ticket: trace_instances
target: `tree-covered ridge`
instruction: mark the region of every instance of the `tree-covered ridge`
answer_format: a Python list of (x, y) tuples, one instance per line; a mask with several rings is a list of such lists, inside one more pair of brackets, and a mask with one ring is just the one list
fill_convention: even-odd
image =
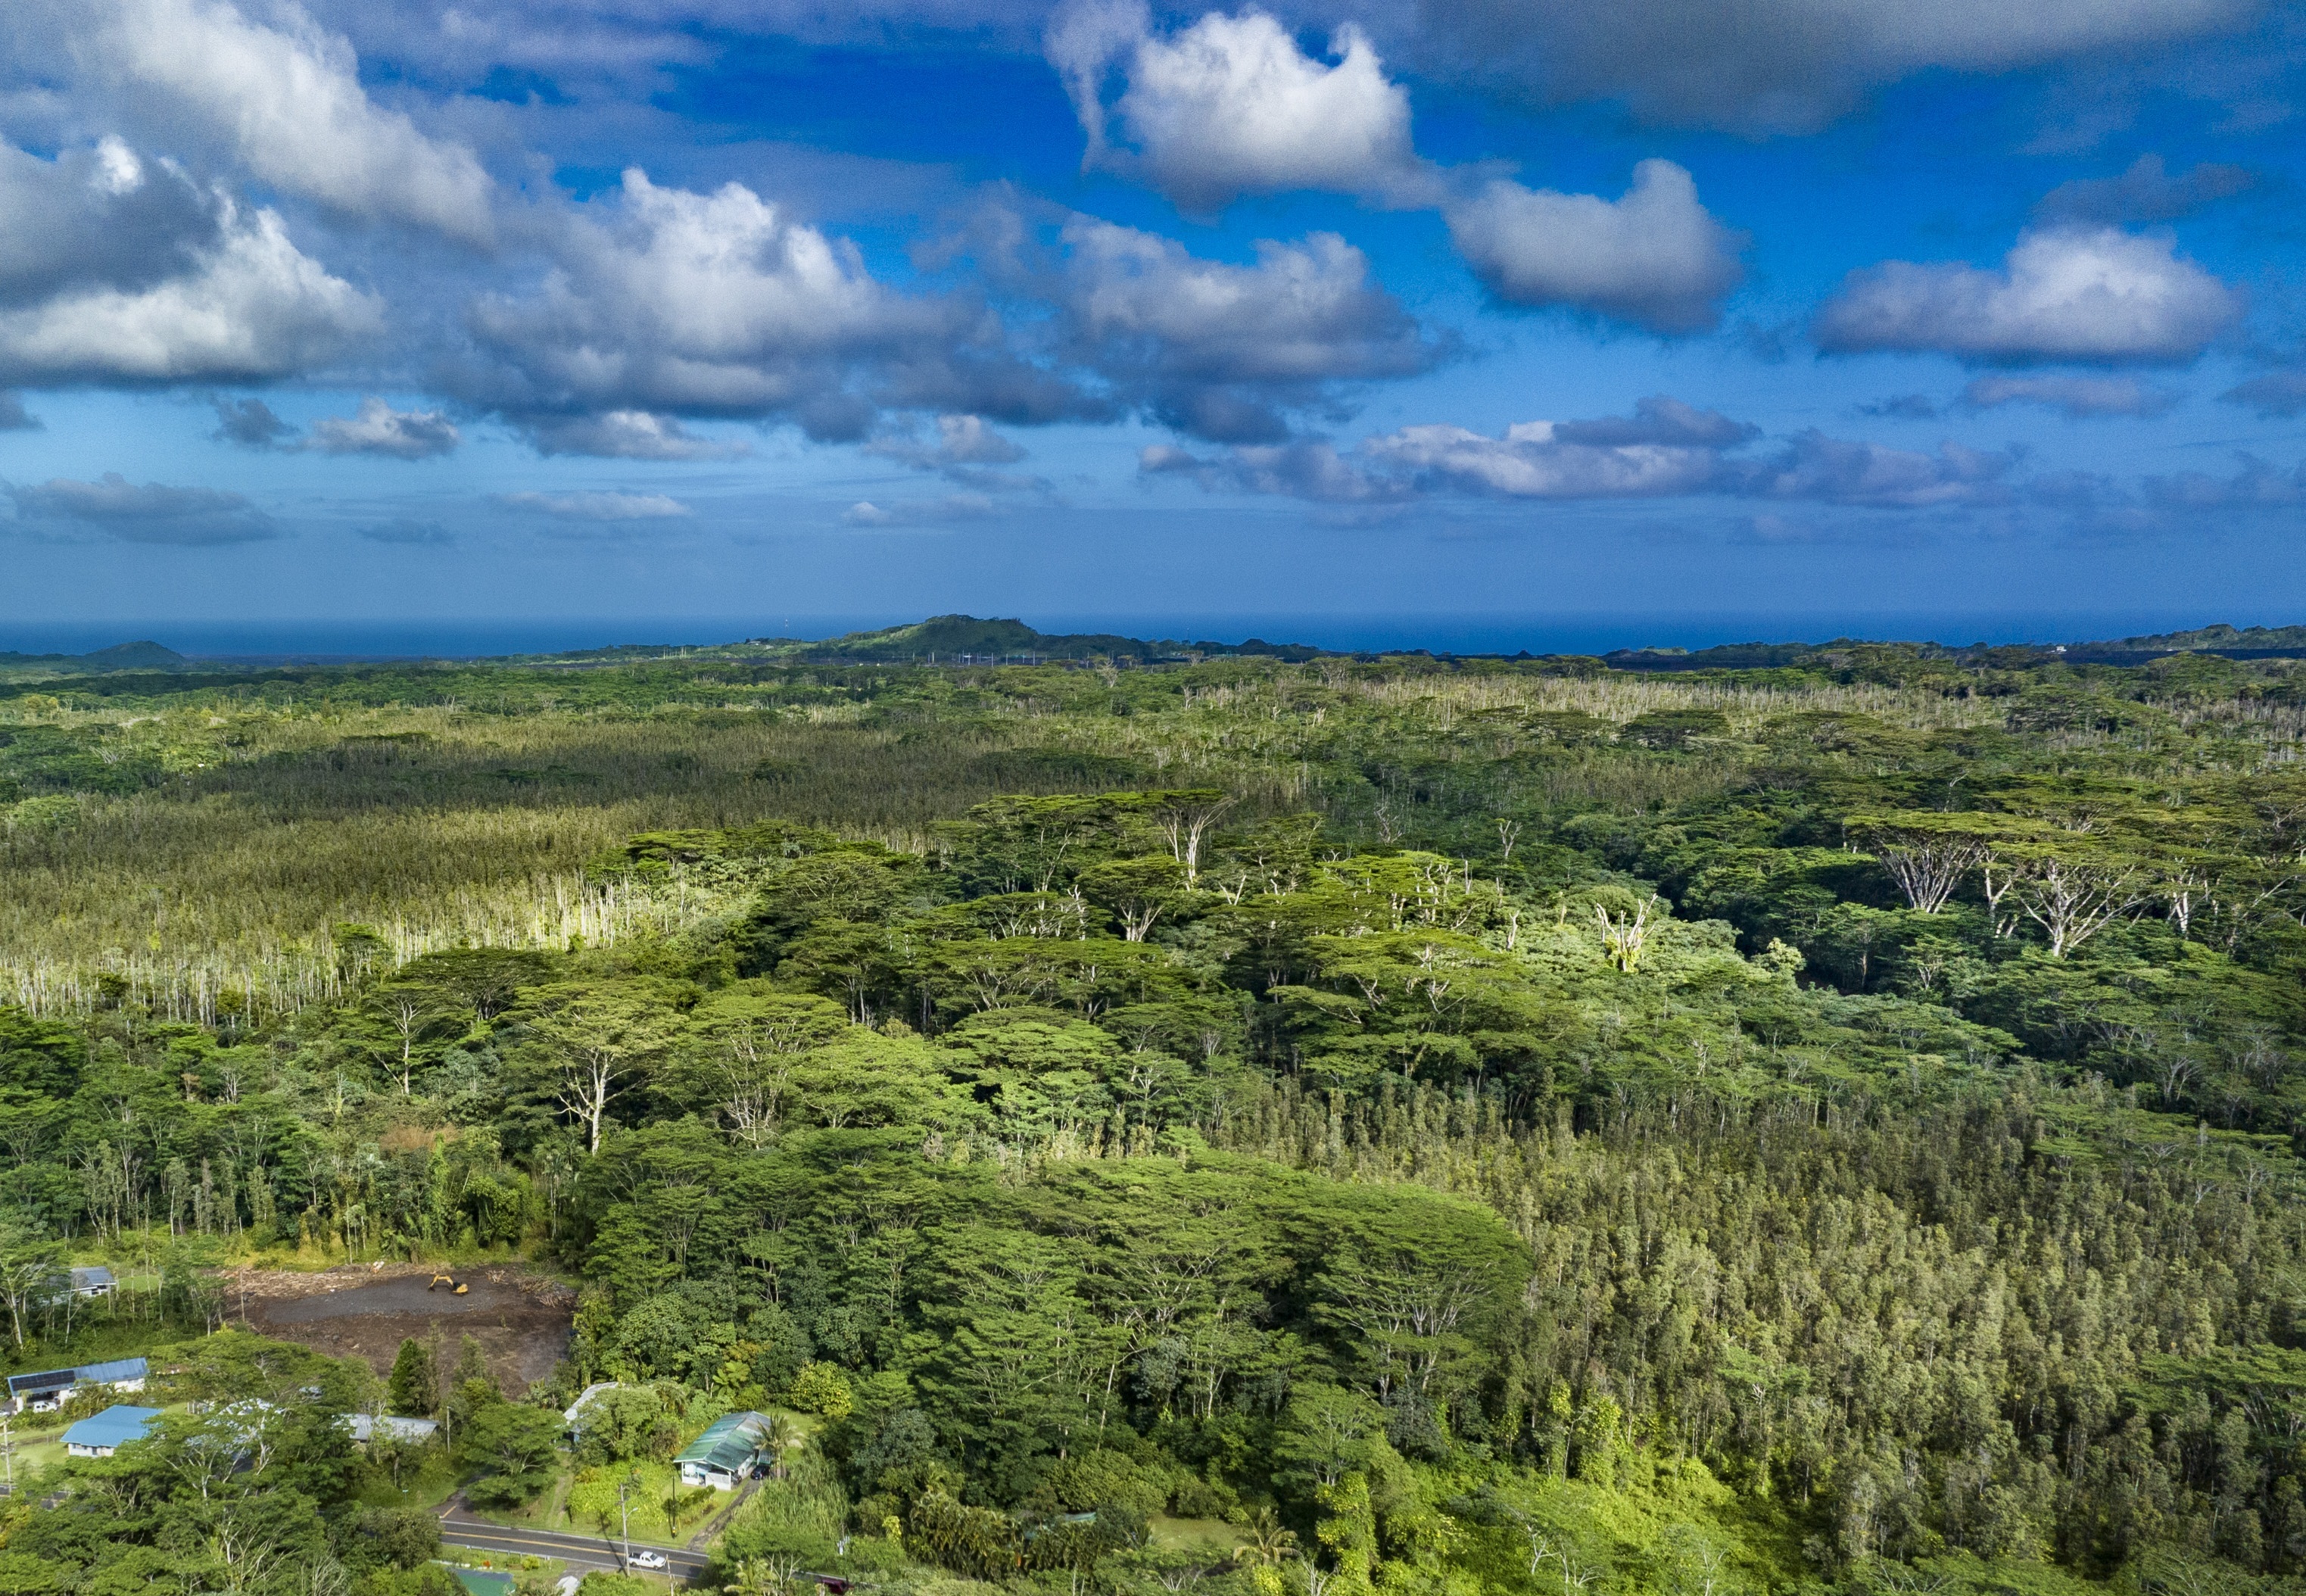
[[(14, 808), (6, 866), (30, 899), (103, 911), (115, 849), (261, 838), (273, 885), (243, 923), (325, 926), (312, 986), (188, 1009), (139, 966), (0, 1014), (10, 1331), (25, 1361), (209, 1326), (227, 1312), (206, 1268), (231, 1258), (535, 1257), (584, 1287), (568, 1363), (530, 1398), (419, 1355), (389, 1398), (474, 1436), (432, 1461), (355, 1468), (279, 1565), (397, 1590), (377, 1518), (425, 1468), (468, 1474), (476, 1500), (613, 1500), (614, 1472), (733, 1408), (813, 1413), (820, 1427), (720, 1545), (726, 1581), (760, 1590), (797, 1561), (926, 1591), (963, 1577), (1032, 1588), (1520, 1592), (2285, 1583), (2300, 1574), (2299, 1081), (2302, 721), (2285, 665), (2185, 659), (2136, 670), (1916, 660), (1895, 679), (1878, 656), (1841, 668), (1662, 680), (1503, 662), (1225, 661), (1166, 670), (762, 670), (645, 663), (559, 678), (454, 671), (455, 704), (415, 697), (423, 675), (354, 671), (177, 685), (117, 714), (100, 694), (21, 707), (9, 729), (148, 750), (162, 774), (128, 792), (50, 783)], [(345, 915), (382, 839), (404, 892), (453, 892), (495, 849), (502, 896), (561, 891), (569, 913), (474, 933)], [(187, 1531), (162, 1508), (75, 1541), (11, 1530), (58, 1588), (81, 1588)], [(615, 1422), (558, 1461), (537, 1416), (596, 1378), (623, 1381)], [(143, 1282), (109, 1306), (48, 1302), (37, 1284), (66, 1259), (107, 1258)], [(345, 849), (303, 875), (286, 838)], [(10, 958), (59, 934), (20, 918)]]

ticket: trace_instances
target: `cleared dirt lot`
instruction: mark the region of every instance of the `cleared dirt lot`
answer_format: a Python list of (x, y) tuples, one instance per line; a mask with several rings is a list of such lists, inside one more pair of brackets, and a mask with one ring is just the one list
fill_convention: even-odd
[(337, 1356), (359, 1356), (380, 1375), (388, 1372), (403, 1339), (425, 1340), (436, 1326), (449, 1359), (467, 1333), (481, 1341), (500, 1384), (513, 1395), (549, 1373), (568, 1345), (576, 1301), (572, 1291), (514, 1267), (491, 1267), (457, 1276), (470, 1287), (465, 1295), (425, 1288), (433, 1272), (428, 1267), (389, 1264), (379, 1268), (359, 1264), (313, 1273), (252, 1270), (226, 1276), (226, 1304), (233, 1319), (260, 1334), (299, 1343)]

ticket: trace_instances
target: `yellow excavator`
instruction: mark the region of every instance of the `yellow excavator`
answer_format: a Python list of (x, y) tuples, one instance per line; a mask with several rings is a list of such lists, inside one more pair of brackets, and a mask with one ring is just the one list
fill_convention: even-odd
[(428, 1284), (428, 1293), (444, 1284), (450, 1288), (453, 1294), (466, 1294), (469, 1290), (468, 1284), (455, 1280), (452, 1276), (443, 1274), (436, 1274)]

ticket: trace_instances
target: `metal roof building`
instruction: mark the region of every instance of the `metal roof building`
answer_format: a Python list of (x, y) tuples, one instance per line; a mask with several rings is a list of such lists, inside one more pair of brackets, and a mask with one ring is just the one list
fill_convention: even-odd
[(141, 1390), (149, 1370), (147, 1360), (140, 1357), (9, 1376), (6, 1379), (6, 1407), (13, 1412), (21, 1406), (38, 1411), (56, 1407), (74, 1387), (84, 1385), (101, 1385), (129, 1391)]
[(620, 1388), (620, 1383), (613, 1380), (595, 1382), (587, 1386), (564, 1413), (564, 1430), (570, 1437), (580, 1437), (585, 1424), (586, 1411), (595, 1400), (607, 1393)]
[(15, 1399), (51, 1397), (70, 1388), (78, 1379), (78, 1370), (73, 1368), (29, 1372), (7, 1377), (6, 1387), (9, 1396)]
[(696, 1441), (675, 1459), (683, 1483), (732, 1489), (755, 1469), (767, 1446), (771, 1422), (765, 1414), (748, 1411), (726, 1415), (710, 1424)]
[(346, 1415), (344, 1422), (355, 1444), (365, 1445), (378, 1433), (400, 1442), (422, 1442), (439, 1431), (439, 1422), (431, 1419), (355, 1413)]
[(124, 1386), (132, 1382), (141, 1386), (149, 1373), (149, 1363), (145, 1358), (136, 1357), (80, 1366), (76, 1371), (81, 1383)]
[(162, 1410), (119, 1404), (67, 1428), (62, 1438), (69, 1455), (80, 1457), (111, 1457), (119, 1447), (143, 1438), (151, 1423), (162, 1415)]

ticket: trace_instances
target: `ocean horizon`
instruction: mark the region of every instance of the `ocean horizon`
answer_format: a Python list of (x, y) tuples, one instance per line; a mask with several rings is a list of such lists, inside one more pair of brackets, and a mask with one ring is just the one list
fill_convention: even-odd
[[(1134, 637), (1239, 644), (1252, 638), (1345, 651), (1426, 651), (1438, 653), (1601, 653), (1621, 648), (1701, 648), (1735, 643), (1815, 643), (1842, 637), (1948, 644), (2075, 643), (2190, 628), (2230, 620), (2237, 626), (2292, 624), (2287, 619), (2136, 613), (2002, 613), (1441, 614), (1124, 614), (1056, 611), (1014, 616), (1045, 633), (1106, 633)], [(0, 620), (0, 653), (80, 654), (132, 641), (152, 641), (197, 659), (344, 661), (494, 657), (628, 646), (702, 646), (767, 636), (820, 639), (926, 619), (919, 615), (885, 611), (846, 614), (751, 614), (666, 617), (440, 618), (401, 619), (301, 618)]]

